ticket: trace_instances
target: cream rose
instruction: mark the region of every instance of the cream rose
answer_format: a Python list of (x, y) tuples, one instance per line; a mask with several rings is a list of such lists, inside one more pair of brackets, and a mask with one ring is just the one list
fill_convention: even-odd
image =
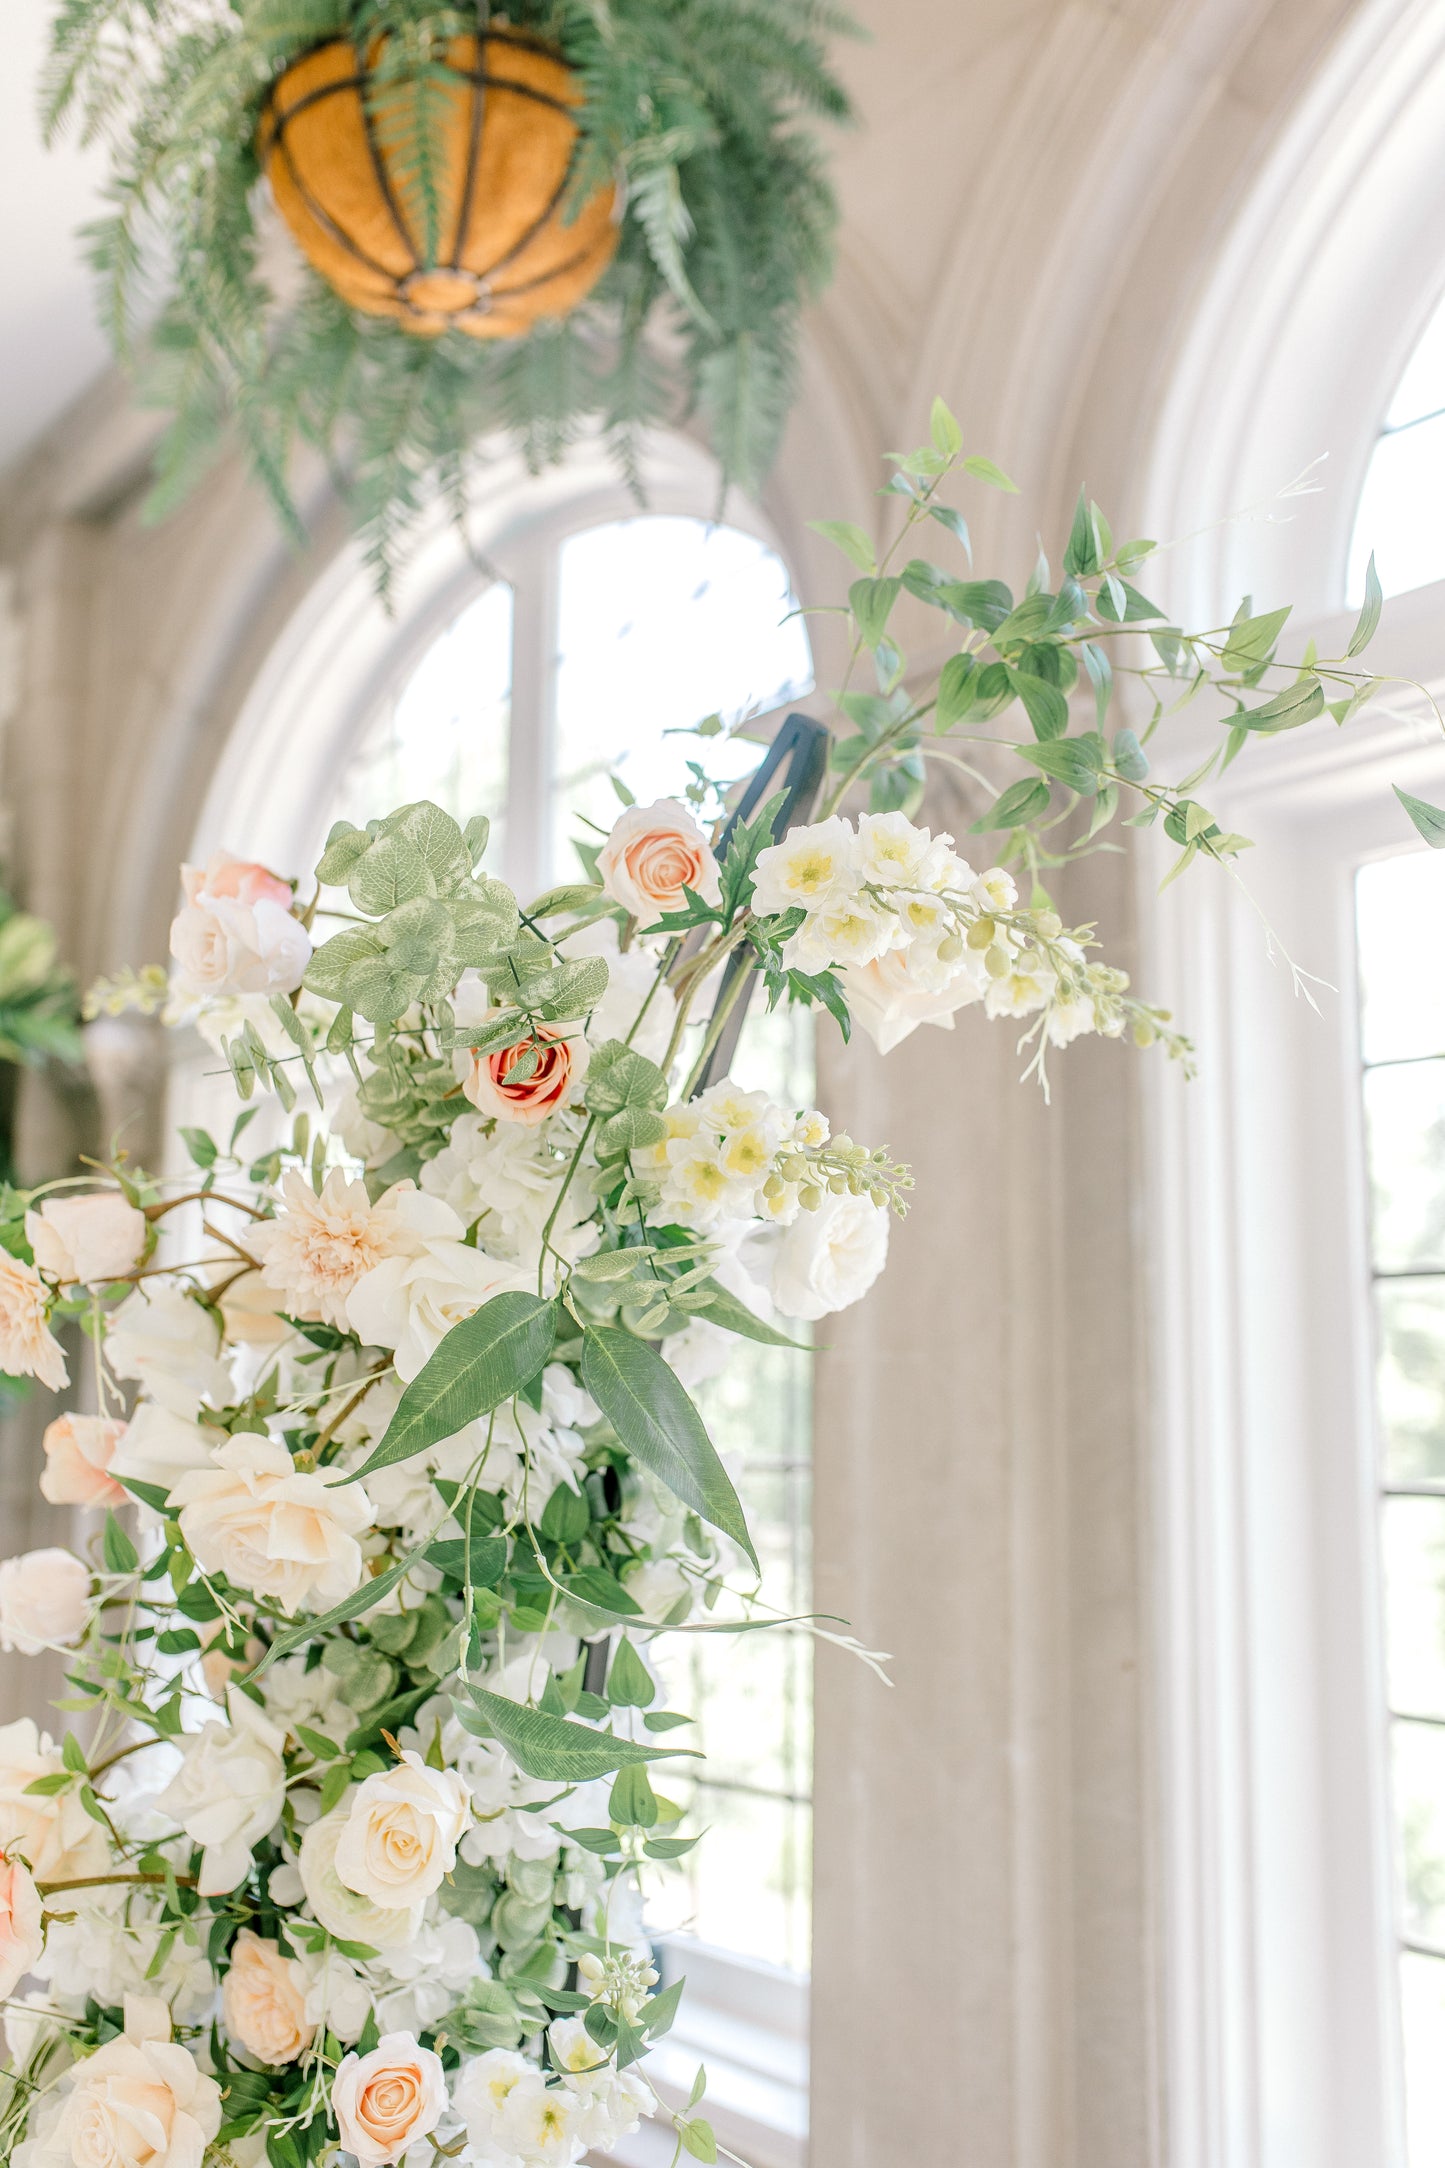
[(305, 1897), (319, 1923), (338, 1939), (363, 1943), (382, 1950), (394, 1949), (413, 1940), (423, 1924), (424, 1899), (406, 1907), (379, 1907), (341, 1882), (336, 1870), (336, 1855), (349, 1815), (344, 1805), (321, 1818), (307, 1829), (300, 1848), (298, 1866)]
[(145, 1215), (117, 1190), (84, 1195), (48, 1198), (38, 1211), (26, 1212), (25, 1227), (39, 1271), (61, 1283), (103, 1283), (117, 1280), (134, 1270), (145, 1250), (150, 1232)]
[(648, 807), (630, 807), (619, 817), (598, 857), (598, 871), (606, 894), (645, 924), (686, 905), (685, 887), (714, 903), (720, 895), (717, 862), (701, 828), (681, 803), (665, 798)]
[(220, 1337), (215, 1315), (181, 1288), (154, 1284), (148, 1290), (136, 1289), (110, 1317), (105, 1344), (105, 1356), (115, 1378), (138, 1381), (150, 1395), (173, 1413), (192, 1418), (201, 1399), (223, 1404), (230, 1398), (230, 1377), (220, 1357)]
[(47, 1462), (38, 1482), (42, 1495), (53, 1505), (113, 1506), (125, 1503), (127, 1494), (109, 1472), (114, 1451), (127, 1426), (121, 1420), (67, 1413), (50, 1422), (42, 1436), (42, 1447)]
[(448, 2102), (443, 2066), (437, 2054), (420, 2046), (411, 2033), (386, 2034), (368, 2055), (347, 2054), (338, 2067), (330, 2096), (343, 2148), (355, 2155), (362, 2168), (378, 2168), (397, 2161), (407, 2148), (436, 2128)]
[(32, 1655), (48, 1648), (73, 1647), (83, 1638), (91, 1612), (91, 1572), (69, 1551), (52, 1547), (28, 1552), (0, 1563), (0, 1651)]
[(281, 1292), (292, 1315), (320, 1319), (345, 1330), (347, 1297), (365, 1275), (387, 1257), (416, 1255), (427, 1239), (459, 1239), (465, 1231), (460, 1219), (439, 1198), (421, 1192), (410, 1180), (396, 1184), (373, 1204), (364, 1183), (335, 1168), (318, 1196), (301, 1174), (291, 1170), (281, 1180), (285, 1209), (251, 1230), (247, 1246), (261, 1264), (265, 1285)]
[(933, 984), (934, 972), (920, 973), (916, 956), (896, 950), (863, 964), (848, 964), (841, 974), (843, 989), (851, 1014), (870, 1036), (881, 1053), (886, 1054), (921, 1025), (930, 1024), (951, 1031), (956, 1011), (983, 998), (989, 982), (979, 954), (966, 950), (953, 971), (943, 974), (943, 984)]
[(217, 2081), (201, 2072), (188, 2050), (170, 2040), (169, 2012), (159, 1999), (126, 1997), (126, 2031), (106, 2043), (80, 2065), (71, 2090), (44, 2149), (46, 2156), (71, 2168), (200, 2168), (206, 2150), (220, 2128), (222, 2109)]
[(0, 2000), (11, 1998), (23, 1976), (30, 1972), (41, 1954), (44, 1938), (41, 1901), (32, 1876), (21, 1861), (0, 1859)]
[(49, 1328), (47, 1310), (50, 1291), (33, 1266), (0, 1251), (0, 1370), (13, 1376), (34, 1376), (54, 1392), (69, 1383), (69, 1373), (64, 1353)]
[(337, 1875), (346, 1887), (386, 1910), (412, 1905), (432, 1894), (455, 1865), (457, 1846), (470, 1821), (470, 1798), (462, 1779), (453, 1771), (428, 1768), (418, 1753), (407, 1750), (394, 1768), (368, 1776), (356, 1792), (334, 1856)]
[(346, 1485), (319, 1473), (298, 1472), (287, 1447), (267, 1437), (242, 1433), (230, 1437), (214, 1451), (211, 1467), (183, 1475), (170, 1492), (186, 1542), (205, 1573), (223, 1573), (233, 1585), (273, 1599), (289, 1614), (304, 1607), (327, 1609), (355, 1591), (362, 1581), (363, 1561), (356, 1535), (373, 1525), (372, 1503), (359, 1485)]
[(222, 1990), (222, 2008), (225, 2025), (232, 2038), (247, 2052), (266, 2064), (279, 2065), (294, 2061), (311, 2043), (316, 2031), (306, 2014), (308, 1979), (301, 1964), (284, 1954), (276, 1942), (243, 1928), (233, 1944)]
[[(562, 1031), (540, 1024), (530, 1039), (466, 1061), (462, 1081), (463, 1094), (483, 1115), (535, 1127), (574, 1099), (587, 1067), (589, 1047), (581, 1035), (570, 1038)], [(535, 1057), (530, 1073), (517, 1080), (513, 1075), (526, 1057)]]
[(0, 1852), (23, 1858), (38, 1882), (67, 1881), (107, 1870), (111, 1859), (106, 1835), (87, 1814), (73, 1785), (51, 1794), (33, 1794), (27, 1789), (35, 1780), (62, 1774), (66, 1765), (47, 1734), (40, 1734), (33, 1719), (22, 1718), (0, 1728)]
[(227, 1693), (228, 1723), (208, 1722), (200, 1731), (179, 1741), (184, 1757), (180, 1770), (156, 1800), (159, 1811), (172, 1817), (194, 1842), (204, 1847), (198, 1886), (201, 1895), (220, 1895), (238, 1887), (250, 1869), (253, 1846), (271, 1830), (280, 1816), (285, 1797), (284, 1736), (249, 1698), (233, 1687)]
[(223, 1434), (183, 1418), (156, 1402), (142, 1401), (111, 1451), (110, 1468), (114, 1476), (152, 1485), (168, 1494), (182, 1475), (211, 1467), (213, 1448)]

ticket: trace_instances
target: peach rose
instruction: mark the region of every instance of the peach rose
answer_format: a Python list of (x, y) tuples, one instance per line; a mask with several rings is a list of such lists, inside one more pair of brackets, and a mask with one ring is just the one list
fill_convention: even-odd
[(50, 1422), (42, 1436), (42, 1447), (47, 1460), (39, 1485), (43, 1498), (56, 1505), (115, 1506), (126, 1503), (126, 1490), (108, 1474), (112, 1455), (127, 1426), (123, 1421), (68, 1413)]
[(293, 894), (291, 884), (256, 862), (245, 861), (222, 849), (213, 853), (202, 870), (185, 864), (181, 869), (182, 887), (189, 904), (202, 895), (233, 900), (249, 906), (266, 899), (289, 910)]
[(25, 1227), (39, 1270), (57, 1282), (94, 1284), (119, 1280), (134, 1269), (145, 1251), (149, 1230), (145, 1215), (118, 1191), (103, 1191), (84, 1195), (48, 1198), (39, 1210), (25, 1214)]
[(366, 2055), (348, 2054), (338, 2067), (332, 2089), (332, 2102), (342, 2146), (355, 2155), (362, 2168), (378, 2168), (397, 2161), (407, 2148), (436, 2128), (448, 2101), (441, 2059), (407, 2032), (384, 2035), (376, 2048)]
[(260, 2061), (274, 2066), (294, 2061), (311, 2044), (316, 2028), (306, 2019), (306, 1975), (300, 1963), (284, 1954), (277, 1942), (243, 1928), (232, 1947), (230, 1965), (223, 1984), (222, 2005), (225, 2024), (234, 2041)]
[(221, 2123), (221, 2095), (216, 2080), (202, 2073), (188, 2050), (170, 2040), (169, 2011), (156, 1997), (126, 1997), (126, 2028), (82, 2062), (53, 2134), (44, 2148), (44, 2157), (77, 2168), (198, 2168)]
[(9, 1998), (40, 1956), (43, 1944), (42, 1906), (34, 1880), (22, 1862), (0, 1859), (0, 2000)]
[(0, 1370), (14, 1376), (33, 1375), (55, 1392), (70, 1381), (64, 1353), (49, 1329), (47, 1311), (49, 1290), (33, 1267), (5, 1253), (0, 1253)]
[(685, 887), (715, 903), (720, 894), (717, 864), (705, 834), (683, 805), (667, 798), (648, 807), (630, 807), (619, 817), (598, 857), (598, 870), (605, 893), (646, 924), (668, 912), (686, 907)]
[[(587, 1046), (582, 1038), (569, 1039), (560, 1031), (540, 1024), (534, 1036), (513, 1046), (472, 1059), (462, 1087), (465, 1097), (484, 1115), (535, 1127), (570, 1101), (586, 1070)], [(532, 1072), (519, 1081), (511, 1081), (512, 1072), (529, 1051), (537, 1056)]]
[(0, 1562), (0, 1650), (31, 1655), (47, 1648), (73, 1647), (82, 1639), (90, 1616), (91, 1571), (68, 1550), (47, 1546)]

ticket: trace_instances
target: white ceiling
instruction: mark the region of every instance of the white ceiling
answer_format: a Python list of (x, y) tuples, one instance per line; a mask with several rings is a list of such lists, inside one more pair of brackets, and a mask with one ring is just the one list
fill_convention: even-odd
[(51, 151), (43, 147), (37, 115), (37, 89), (53, 0), (3, 0), (7, 52), (0, 73), (0, 469), (9, 464), (105, 365), (108, 351), (91, 306), (90, 281), (75, 228), (99, 209), (100, 154), (78, 149), (73, 131)]

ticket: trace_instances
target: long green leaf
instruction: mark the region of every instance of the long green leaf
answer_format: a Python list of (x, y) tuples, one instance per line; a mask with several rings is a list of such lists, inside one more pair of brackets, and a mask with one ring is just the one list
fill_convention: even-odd
[(584, 1783), (629, 1766), (683, 1753), (699, 1759), (696, 1749), (652, 1747), (600, 1732), (573, 1720), (528, 1707), (468, 1683), (465, 1692), (507, 1753), (527, 1775), (545, 1782)]
[(701, 1517), (736, 1541), (757, 1569), (758, 1562), (737, 1495), (695, 1407), (675, 1373), (649, 1345), (621, 1328), (602, 1326), (585, 1331), (581, 1370), (583, 1385), (607, 1417), (626, 1449)]
[(254, 1678), (291, 1650), (309, 1643), (334, 1627), (367, 1613), (392, 1592), (427, 1549), (423, 1542), (382, 1574), (363, 1581), (357, 1590), (321, 1616), (307, 1619), (276, 1637), (247, 1677)]
[(1396, 795), (1422, 837), (1434, 849), (1445, 848), (1445, 812), (1394, 785)]
[(551, 1354), (557, 1327), (557, 1302), (510, 1290), (496, 1296), (451, 1329), (404, 1392), (385, 1434), (361, 1468), (346, 1480), (358, 1482), (374, 1470), (411, 1458), (498, 1407), (539, 1374)]
[(800, 1349), (808, 1345), (788, 1338), (763, 1321), (739, 1298), (713, 1280), (703, 1281), (700, 1291), (707, 1294), (708, 1302), (690, 1307), (689, 1315), (703, 1318), (724, 1329), (766, 1345)]

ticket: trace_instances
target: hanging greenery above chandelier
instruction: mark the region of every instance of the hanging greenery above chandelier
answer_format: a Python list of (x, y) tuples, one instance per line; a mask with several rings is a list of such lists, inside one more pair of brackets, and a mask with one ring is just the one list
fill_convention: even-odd
[(74, 113), (111, 149), (110, 210), (86, 231), (108, 331), (148, 402), (170, 410), (149, 508), (158, 517), (180, 500), (231, 441), (238, 441), (290, 530), (304, 534), (290, 479), (298, 446), (325, 454), (384, 584), (408, 525), (439, 488), (463, 515), (471, 449), (485, 437), (508, 436), (534, 470), (556, 461), (583, 430), (600, 429), (635, 486), (641, 432), (695, 410), (703, 417), (726, 482), (755, 490), (767, 472), (795, 387), (798, 316), (828, 277), (835, 208), (814, 123), (848, 117), (824, 44), (846, 21), (820, 0), (514, 0), (504, 13), (421, 0), (62, 0), (54, 25), (45, 114), (52, 132)]

